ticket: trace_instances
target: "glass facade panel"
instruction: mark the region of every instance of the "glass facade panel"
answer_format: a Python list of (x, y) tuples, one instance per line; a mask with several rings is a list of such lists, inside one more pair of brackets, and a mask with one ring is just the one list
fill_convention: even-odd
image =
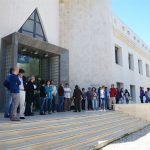
[(23, 26), (22, 29), (33, 32), (34, 22), (31, 20), (27, 20)]
[(39, 40), (43, 41), (44, 39), (43, 40), (44, 37), (36, 35), (35, 38), (39, 39)]
[(34, 20), (34, 14), (33, 12), (29, 18)]
[(39, 22), (40, 22), (38, 14), (36, 14), (36, 21)]
[(41, 25), (38, 23), (36, 23), (36, 33), (43, 36), (43, 33)]
[(23, 29), (22, 33), (26, 34), (24, 35), (28, 35), (32, 37), (33, 37), (33, 33), (32, 32), (24, 31)]
[(19, 32), (20, 32), (33, 37), (39, 39), (43, 41), (47, 41), (46, 40), (43, 30), (38, 14), (37, 10), (35, 10), (30, 16), (24, 24), (19, 30)]

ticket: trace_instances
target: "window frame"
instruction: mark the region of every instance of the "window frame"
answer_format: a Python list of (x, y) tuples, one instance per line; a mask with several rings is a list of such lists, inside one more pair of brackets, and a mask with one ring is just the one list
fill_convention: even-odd
[[(45, 36), (43, 28), (37, 11), (36, 8), (29, 17), (22, 26), (19, 30), (20, 33), (23, 33), (23, 31), (26, 32), (31, 33), (33, 36), (33, 38), (37, 38), (35, 37), (38, 36), (42, 38), (44, 40), (42, 41), (47, 41)], [(28, 20), (33, 21), (33, 31), (28, 30), (23, 28), (25, 24)], [(38, 23), (41, 28), (41, 30), (43, 34), (40, 34), (36, 32), (37, 30), (36, 31), (37, 27), (37, 25)], [(34, 16), (34, 19), (31, 18), (31, 16)]]

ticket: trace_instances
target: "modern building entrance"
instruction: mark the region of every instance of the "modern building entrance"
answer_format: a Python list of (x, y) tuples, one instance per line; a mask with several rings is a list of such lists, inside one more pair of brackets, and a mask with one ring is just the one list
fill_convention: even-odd
[[(26, 71), (26, 75), (27, 77), (33, 75), (45, 80), (49, 79), (54, 80), (57, 85), (58, 85), (60, 81), (63, 82), (69, 82), (69, 51), (65, 49), (55, 45), (49, 43), (23, 34), (18, 32), (17, 32), (3, 38), (2, 41), (1, 46), (2, 52), (1, 56), (2, 56), (0, 64), (0, 69), (1, 74), (0, 79), (2, 81), (4, 81), (6, 77), (9, 73), (9, 70), (11, 67), (18, 66), (22, 68)], [(2, 94), (0, 94), (1, 103), (0, 101), (1, 111), (4, 104), (6, 97), (6, 92), (2, 84), (1, 83), (0, 88)]]
[(19, 48), (17, 62), (17, 66), (25, 70), (25, 75), (27, 78), (33, 75), (38, 78), (46, 80), (50, 80), (50, 79), (55, 81), (56, 85), (58, 85), (60, 80), (60, 76), (59, 71), (60, 73), (59, 66), (60, 66), (59, 61), (59, 54), (58, 56), (53, 55), (50, 53), (42, 51), (34, 50), (31, 48), (24, 47), (20, 46)]

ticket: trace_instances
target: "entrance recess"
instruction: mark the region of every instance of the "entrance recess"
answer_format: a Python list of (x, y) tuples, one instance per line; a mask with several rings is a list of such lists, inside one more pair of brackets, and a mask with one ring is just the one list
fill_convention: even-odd
[(60, 58), (59, 54), (58, 56), (53, 55), (50, 53), (45, 53), (44, 51), (40, 51), (32, 50), (33, 49), (20, 45), (22, 46), (19, 46), (17, 62), (17, 66), (25, 70), (25, 75), (26, 77), (30, 77), (32, 75), (37, 76), (35, 77), (40, 78), (44, 80), (54, 80), (57, 86), (59, 84), (60, 78)]
[[(49, 79), (54, 80), (57, 85), (58, 85), (60, 81), (63, 82), (69, 82), (69, 51), (65, 49), (60, 47), (32, 37), (17, 32), (2, 38), (1, 49), (1, 54), (0, 71), (1, 73), (0, 80), (3, 81), (8, 73), (10, 68), (18, 65), (19, 66), (24, 69), (25, 69), (26, 73), (27, 76), (34, 75), (41, 78), (45, 80)], [(2, 84), (0, 85), (0, 89), (3, 93), (5, 93), (0, 95), (1, 102), (0, 103), (1, 108), (0, 109), (3, 107), (6, 96), (4, 88)]]

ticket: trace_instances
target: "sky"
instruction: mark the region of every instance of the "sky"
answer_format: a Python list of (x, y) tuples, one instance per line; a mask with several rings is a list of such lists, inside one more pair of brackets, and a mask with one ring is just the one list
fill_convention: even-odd
[(150, 46), (150, 0), (112, 0), (113, 10), (114, 15), (118, 16), (122, 21), (126, 24), (141, 38)]

